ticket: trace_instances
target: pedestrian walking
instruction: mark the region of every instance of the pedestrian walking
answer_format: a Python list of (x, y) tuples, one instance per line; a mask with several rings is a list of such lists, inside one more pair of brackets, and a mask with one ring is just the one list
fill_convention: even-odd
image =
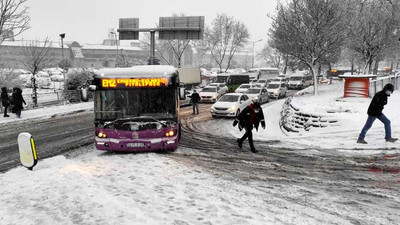
[(12, 93), (13, 105), (14, 103), (12, 110), (13, 113), (17, 113), (16, 114), (19, 119), (21, 116), (21, 112), (23, 108), (23, 104), (27, 105), (22, 95), (22, 90), (20, 88), (16, 87), (14, 88), (13, 89), (13, 95)]
[(1, 97), (2, 105), (4, 108), (4, 117), (9, 117), (8, 113), (7, 115), (7, 110), (10, 105), (10, 99), (8, 95), (8, 91), (7, 87), (2, 87), (1, 90)]
[(265, 123), (263, 111), (261, 107), (259, 102), (254, 102), (245, 108), (237, 117), (233, 123), (234, 128), (238, 123), (240, 125), (238, 125), (240, 132), (244, 127), (245, 131), (245, 134), (239, 139), (237, 139), (237, 141), (239, 148), (242, 148), (242, 143), (247, 137), (250, 145), (250, 148), (253, 153), (257, 153), (257, 151), (254, 146), (253, 141), (253, 135), (252, 133), (253, 127), (258, 131), (259, 124), (261, 123), (262, 128), (265, 129)]
[(384, 125), (385, 129), (385, 137), (386, 141), (390, 142), (394, 142), (398, 140), (398, 138), (392, 138), (391, 133), (391, 126), (390, 121), (382, 112), (388, 100), (388, 96), (392, 94), (394, 90), (394, 86), (393, 85), (389, 83), (384, 86), (383, 90), (380, 91), (376, 93), (372, 100), (370, 104), (367, 112), (368, 116), (367, 120), (361, 132), (357, 141), (357, 143), (366, 144), (368, 143), (364, 140), (367, 132), (369, 130), (376, 119), (380, 120)]
[(191, 114), (199, 114), (199, 109), (198, 105), (200, 101), (200, 95), (195, 91), (197, 90), (193, 90), (193, 92), (191, 96), (191, 100), (193, 108), (193, 113)]

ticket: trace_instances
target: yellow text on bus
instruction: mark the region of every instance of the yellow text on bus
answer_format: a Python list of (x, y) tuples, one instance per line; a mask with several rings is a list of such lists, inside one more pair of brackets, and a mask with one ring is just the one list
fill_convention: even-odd
[(118, 79), (102, 79), (102, 83), (101, 84), (103, 88), (108, 88), (125, 87), (129, 88), (142, 87), (156, 87), (167, 86), (168, 84), (168, 79), (166, 78), (122, 78)]

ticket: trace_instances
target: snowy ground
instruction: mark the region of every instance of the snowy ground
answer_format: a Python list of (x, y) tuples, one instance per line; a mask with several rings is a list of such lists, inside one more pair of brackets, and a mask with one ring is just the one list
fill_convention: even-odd
[[(284, 182), (267, 182), (263, 180), (251, 179), (234, 179), (224, 174), (201, 167), (172, 159), (169, 154), (148, 153), (144, 154), (115, 154), (96, 151), (93, 146), (88, 146), (78, 151), (77, 155), (58, 156), (40, 161), (32, 172), (20, 166), (0, 175), (0, 224), (121, 224), (297, 224), (361, 224), (400, 224), (399, 206), (393, 204), (400, 201), (399, 193), (390, 188), (383, 192), (380, 186), (385, 185), (385, 177), (389, 180), (398, 180), (398, 174), (382, 174), (382, 183), (369, 187), (361, 186), (355, 191), (355, 198), (347, 198), (354, 193), (342, 192), (332, 192), (317, 185), (304, 186), (296, 182), (287, 182), (290, 178), (281, 177)], [(326, 110), (335, 109), (341, 126), (336, 127), (316, 129), (286, 136), (279, 127), (279, 113), (284, 100), (280, 100), (263, 106), (268, 128), (255, 134), (255, 139), (259, 141), (270, 141), (270, 146), (294, 149), (312, 154), (325, 154), (375, 155), (384, 153), (395, 156), (399, 154), (399, 143), (386, 143), (383, 138), (384, 127), (377, 120), (367, 136), (368, 145), (361, 145), (354, 143), (367, 117), (366, 112), (370, 99), (341, 99), (342, 92), (335, 87), (327, 86), (326, 90), (321, 89), (321, 96), (303, 96), (294, 100), (306, 110)], [(74, 111), (89, 110), (93, 108), (93, 102), (23, 111), (22, 119), (35, 119)], [(232, 120), (218, 119), (199, 124), (199, 128), (209, 132), (238, 137), (242, 135), (237, 129), (232, 127)], [(400, 92), (395, 92), (390, 98), (384, 112), (392, 121), (393, 137), (399, 137), (400, 120), (398, 119)], [(200, 151), (180, 147), (175, 154), (203, 155)], [(18, 120), (13, 113), (10, 118), (0, 118), (0, 123)], [(367, 183), (371, 175), (353, 177)], [(317, 182), (324, 182), (324, 177), (309, 177)], [(346, 186), (346, 182), (332, 185), (340, 189)], [(366, 200), (359, 196), (364, 194), (372, 195)], [(263, 162), (274, 171), (274, 164)], [(253, 164), (264, 164), (261, 160)]]

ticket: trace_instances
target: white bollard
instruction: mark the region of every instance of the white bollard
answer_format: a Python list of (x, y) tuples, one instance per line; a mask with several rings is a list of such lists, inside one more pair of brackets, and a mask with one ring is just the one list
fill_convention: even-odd
[(18, 142), (21, 164), (30, 170), (34, 169), (33, 168), (37, 163), (37, 156), (35, 147), (34, 140), (31, 134), (24, 132), (19, 134), (18, 138)]

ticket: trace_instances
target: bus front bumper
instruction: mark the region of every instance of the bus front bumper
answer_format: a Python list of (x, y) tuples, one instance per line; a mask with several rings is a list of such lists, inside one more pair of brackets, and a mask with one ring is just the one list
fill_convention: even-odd
[(127, 151), (125, 152), (133, 151), (131, 152), (138, 151), (146, 151), (169, 150), (173, 150), (177, 149), (178, 145), (178, 134), (173, 137), (168, 137), (148, 139), (123, 139), (105, 138), (101, 138), (95, 137), (95, 145), (98, 150), (113, 151)]

